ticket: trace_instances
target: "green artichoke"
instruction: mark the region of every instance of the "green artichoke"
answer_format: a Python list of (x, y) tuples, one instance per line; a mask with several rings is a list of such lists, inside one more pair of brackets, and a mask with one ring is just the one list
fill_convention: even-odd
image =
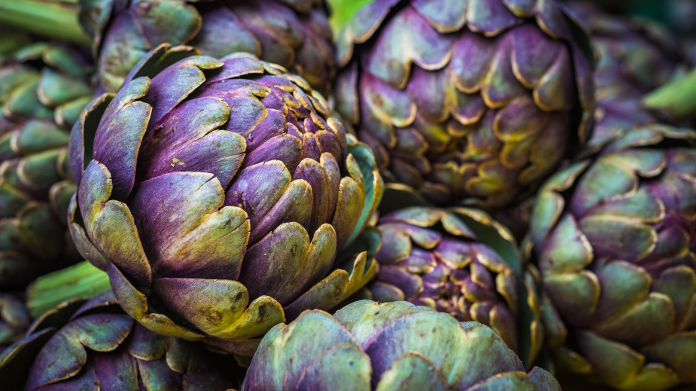
[(29, 327), (31, 322), (31, 318), (23, 300), (15, 295), (6, 293), (0, 293), (0, 353), (9, 345), (24, 336), (24, 334)]
[(555, 174), (541, 189), (533, 212), (531, 234), (545, 292), (542, 312), (547, 340), (557, 363), (571, 371), (621, 390), (665, 390), (682, 383), (696, 383), (696, 215), (696, 131), (659, 125), (651, 125), (630, 130), (612, 142), (595, 159), (580, 161)]
[(451, 315), (460, 321), (474, 321), (490, 326), (525, 363), (532, 363), (541, 348), (543, 333), (540, 320), (540, 304), (536, 289), (537, 283), (531, 274), (526, 282), (516, 244), (509, 231), (482, 212), (474, 209), (460, 208), (449, 210), (427, 207), (410, 207), (387, 214), (380, 219), (377, 228), (382, 232), (382, 245), (375, 258), (380, 264), (378, 277), (369, 287), (373, 299), (381, 302), (408, 301), (417, 305), (423, 305)]
[(233, 359), (208, 351), (200, 344), (169, 337), (163, 337), (147, 330), (121, 311), (111, 291), (87, 301), (79, 299), (66, 302), (43, 315), (32, 324), (26, 336), (0, 354), (0, 374), (3, 390), (102, 390), (127, 391), (156, 390), (179, 391), (219, 391), (239, 386), (242, 371), (236, 366)]
[(310, 89), (303, 79), (243, 52), (217, 60), (184, 47), (172, 48), (164, 44), (147, 55), (118, 93), (99, 96), (86, 110), (71, 134), (70, 159), (78, 190), (70, 205), (72, 235), (80, 252), (97, 267), (108, 272), (113, 291), (126, 312), (148, 328), (165, 335), (207, 340), (237, 354), (251, 356), (262, 335), (276, 324), (294, 318), (306, 309), (329, 309), (359, 289), (377, 273), (377, 265), (363, 253), (341, 265), (334, 264), (338, 251), (357, 239), (382, 197), (382, 183), (369, 148), (352, 140), (319, 93)]
[(218, 58), (237, 52), (251, 53), (263, 60), (280, 65), (301, 76), (314, 88), (328, 95), (335, 72), (334, 50), (332, 44), (332, 33), (327, 19), (329, 10), (323, 0), (219, 0), (209, 1), (187, 0), (81, 0), (80, 20), (84, 29), (95, 36), (94, 52), (98, 62), (99, 87), (105, 92), (116, 92), (123, 83), (131, 69), (152, 49), (164, 43), (175, 45), (189, 44), (199, 49), (202, 54)]
[(335, 85), (336, 109), (355, 126), (359, 138), (373, 149), (385, 181), (406, 184), (437, 204), (468, 204), (490, 209), (502, 207), (532, 191), (589, 137), (593, 128), (594, 94), (592, 71), (594, 64), (589, 39), (555, 1), (472, 0), (468, 1), (428, 0), (377, 0), (360, 10), (342, 30), (338, 39), (339, 71)]
[(70, 178), (67, 155), (70, 128), (93, 96), (87, 80), (91, 66), (83, 54), (70, 47), (39, 42), (24, 47), (10, 57), (6, 57), (0, 66), (0, 103), (2, 107), (0, 118), (0, 289), (21, 288), (40, 275), (78, 261), (79, 257), (70, 239), (66, 224), (67, 206), (75, 188)]
[(536, 367), (527, 375), (520, 360), (490, 328), (475, 322), (459, 322), (451, 316), (405, 302), (379, 304), (368, 299), (349, 304), (333, 316), (321, 311), (305, 311), (293, 323), (276, 325), (264, 338), (250, 365), (242, 387), (242, 391), (343, 390), (367, 391), (372, 390), (460, 390), (465, 391), (502, 390), (561, 390), (557, 381), (546, 371)]

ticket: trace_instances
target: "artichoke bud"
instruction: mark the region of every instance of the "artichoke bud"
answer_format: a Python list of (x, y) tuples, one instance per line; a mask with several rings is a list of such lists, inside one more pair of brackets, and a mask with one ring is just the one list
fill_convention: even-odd
[(92, 264), (108, 272), (114, 292), (125, 311), (148, 328), (161, 334), (194, 339), (208, 337), (212, 343), (241, 355), (252, 355), (257, 339), (276, 324), (308, 308), (329, 309), (364, 285), (378, 269), (364, 254), (356, 257), (349, 271), (334, 266), (339, 251), (357, 240), (382, 197), (382, 182), (369, 147), (348, 140), (341, 122), (335, 118), (322, 95), (311, 89), (304, 79), (246, 53), (238, 53), (219, 59), (198, 55), (194, 48), (162, 45), (146, 55), (117, 94), (106, 94), (92, 101), (71, 134), (70, 159), (78, 190), (70, 205), (71, 231), (78, 249)]
[(0, 290), (23, 288), (36, 277), (79, 261), (79, 256), (68, 236), (66, 218), (69, 201), (76, 188), (71, 179), (67, 156), (69, 130), (91, 98), (92, 92), (88, 79), (92, 68), (87, 56), (78, 49), (65, 45), (36, 42), (26, 44), (0, 59), (0, 103), (2, 110), (0, 117)]
[(504, 207), (536, 190), (542, 181), (585, 144), (593, 132), (595, 100), (593, 75), (594, 59), (589, 39), (580, 27), (567, 15), (563, 6), (554, 1), (513, 2), (502, 0), (427, 2), (411, 0), (377, 0), (365, 6), (342, 28), (337, 40), (339, 71), (334, 85), (337, 109), (354, 127), (360, 140), (371, 146), (385, 181), (411, 187), (412, 191), (438, 205), (469, 205), (491, 210)]
[(165, 43), (196, 46), (203, 55), (219, 58), (231, 53), (249, 53), (265, 61), (277, 64), (304, 78), (312, 87), (327, 95), (336, 72), (332, 41), (333, 37), (328, 21), (327, 4), (322, 0), (299, 1), (263, 0), (253, 2), (216, 0), (210, 1), (182, 0), (159, 1), (129, 0), (80, 0), (80, 23), (84, 30), (94, 36), (93, 51), (97, 60), (97, 76), (100, 89), (105, 92), (117, 92), (128, 76), (129, 71), (137, 65), (151, 49)]
[(460, 322), (448, 315), (406, 302), (380, 303), (368, 300), (361, 300), (346, 306), (333, 315), (317, 310), (305, 311), (289, 325), (279, 324), (267, 333), (251, 363), (241, 390), (343, 390), (358, 391), (381, 390), (477, 390), (483, 389), (538, 390), (561, 390), (559, 382), (543, 369), (534, 368), (527, 374), (520, 360), (493, 330), (477, 322)]
[(130, 391), (149, 389), (173, 390), (192, 389), (215, 391), (240, 386), (243, 370), (237, 366), (232, 357), (210, 352), (201, 344), (159, 335), (146, 329), (123, 312), (111, 290), (90, 299), (74, 299), (65, 302), (46, 312), (34, 321), (26, 335), (0, 354), (0, 374), (5, 389), (42, 390), (49, 388), (72, 390), (92, 390), (108, 388)]
[(553, 356), (567, 369), (613, 387), (628, 390), (650, 389), (665, 390), (677, 385), (696, 382), (693, 367), (696, 357), (696, 245), (696, 150), (692, 147), (696, 137), (696, 130), (658, 125), (645, 125), (626, 130), (592, 159), (579, 161), (551, 177), (542, 188), (535, 204), (530, 232), (545, 294), (543, 316)]

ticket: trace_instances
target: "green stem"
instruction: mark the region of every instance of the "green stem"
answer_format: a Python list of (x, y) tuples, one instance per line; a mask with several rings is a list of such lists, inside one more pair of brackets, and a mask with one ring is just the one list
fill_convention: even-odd
[(642, 102), (644, 107), (648, 109), (657, 111), (666, 115), (670, 118), (679, 119), (687, 118), (696, 115), (696, 70), (693, 70), (684, 77), (667, 84), (647, 95)]
[(0, 0), (0, 23), (24, 29), (39, 35), (60, 39), (83, 45), (91, 45), (91, 40), (82, 30), (78, 22), (77, 9), (77, 1), (73, 0), (64, 1), (48, 0)]
[(49, 274), (39, 278), (30, 285), (27, 289), (27, 306), (32, 316), (37, 317), (46, 311), (67, 300), (79, 297), (82, 298), (91, 298), (110, 289), (108, 275), (104, 272), (98, 269), (86, 261), (75, 265)]

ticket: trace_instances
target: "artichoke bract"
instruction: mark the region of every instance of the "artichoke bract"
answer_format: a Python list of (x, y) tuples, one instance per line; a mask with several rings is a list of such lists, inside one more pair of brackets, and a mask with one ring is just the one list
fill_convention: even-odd
[(281, 324), (274, 327), (264, 338), (250, 365), (242, 387), (243, 391), (264, 390), (352, 390), (359, 391), (378, 390), (382, 391), (393, 390), (561, 390), (557, 381), (546, 371), (536, 367), (527, 375), (520, 360), (491, 329), (476, 322), (459, 322), (451, 316), (405, 302), (383, 303), (361, 300), (344, 307), (333, 316), (321, 311), (306, 311), (289, 325)]
[(639, 18), (623, 18), (605, 14), (597, 6), (585, 2), (572, 4), (571, 10), (577, 13), (580, 21), (592, 37), (592, 42), (598, 56), (597, 68), (595, 74), (596, 96), (597, 101), (596, 126), (589, 146), (591, 150), (595, 151), (623, 131), (630, 128), (655, 122), (651, 114), (641, 107), (641, 100), (646, 94), (668, 82), (679, 66), (681, 59), (677, 44), (666, 29), (658, 23)]
[(555, 174), (541, 189), (533, 213), (531, 233), (546, 295), (542, 300), (546, 336), (557, 363), (576, 373), (591, 375), (593, 379), (622, 390), (665, 390), (681, 383), (696, 383), (694, 364), (696, 360), (696, 165), (696, 131), (659, 125), (651, 125), (630, 130), (608, 145), (596, 159), (580, 161)]
[(15, 295), (6, 293), (0, 293), (0, 352), (6, 348), (10, 344), (23, 337), (26, 331), (29, 327), (31, 323), (31, 318), (24, 301)]
[(216, 0), (212, 1), (180, 0), (155, 1), (143, 0), (81, 0), (80, 21), (84, 29), (95, 37), (93, 50), (98, 61), (99, 87), (105, 92), (114, 92), (119, 89), (131, 69), (151, 50), (164, 43), (175, 45), (189, 44), (198, 48), (202, 54), (218, 58), (237, 52), (251, 53), (263, 60), (280, 65), (303, 77), (311, 86), (324, 94), (328, 94), (335, 74), (335, 64), (332, 32), (328, 23), (328, 9), (324, 0), (260, 0), (256, 1), (238, 0)]
[(406, 184), (438, 205), (466, 204), (491, 209), (503, 207), (536, 187), (566, 158), (588, 139), (593, 128), (594, 98), (592, 51), (587, 37), (555, 1), (472, 0), (468, 1), (428, 0), (376, 0), (359, 11), (339, 34), (337, 51), (340, 70), (335, 83), (336, 109), (355, 126), (359, 138), (373, 149), (385, 181)]
[(26, 336), (9, 347), (0, 354), (0, 376), (3, 380), (3, 390), (121, 390), (128, 391), (151, 390), (169, 390), (173, 391), (204, 390), (217, 391), (239, 386), (243, 372), (234, 362), (232, 358), (210, 352), (200, 344), (170, 337), (161, 336), (146, 329), (120, 310), (112, 292), (107, 292), (90, 300), (76, 299), (64, 303), (43, 315), (32, 324)]
[(208, 336), (236, 353), (251, 356), (258, 339), (248, 351), (231, 345), (261, 336), (275, 324), (293, 318), (306, 309), (329, 309), (355, 292), (377, 273), (377, 264), (367, 259), (365, 252), (349, 260), (344, 269), (334, 267), (337, 252), (356, 239), (379, 203), (383, 186), (370, 149), (346, 136), (345, 129), (318, 92), (311, 90), (305, 81), (249, 54), (235, 54), (219, 60), (197, 54), (193, 48), (162, 46), (148, 54), (116, 95), (106, 94), (94, 100), (71, 133), (70, 159), (78, 190), (70, 205), (72, 235), (85, 258), (108, 273), (115, 294), (125, 311), (151, 330), (167, 335), (196, 339)]
[(380, 264), (378, 277), (369, 287), (373, 299), (381, 302), (408, 301), (415, 304), (426, 306), (451, 315), (461, 321), (474, 321), (490, 326), (525, 363), (532, 363), (541, 348), (543, 334), (540, 321), (540, 304), (533, 279), (526, 281), (516, 244), (509, 231), (479, 210), (464, 208), (450, 210), (427, 207), (411, 207), (387, 214), (380, 219), (377, 228), (381, 231), (383, 243), (375, 258)]
[(40, 275), (81, 260), (70, 239), (66, 224), (67, 206), (75, 188), (71, 180), (67, 151), (70, 129), (93, 96), (87, 79), (92, 65), (81, 52), (67, 46), (38, 42), (24, 47), (12, 55), (0, 60), (0, 103), (2, 110), (0, 117), (0, 290), (21, 288)]

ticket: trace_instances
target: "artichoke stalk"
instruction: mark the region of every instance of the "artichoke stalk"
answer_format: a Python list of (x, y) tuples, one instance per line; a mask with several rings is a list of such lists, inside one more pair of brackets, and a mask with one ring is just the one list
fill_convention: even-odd
[(366, 299), (350, 304), (333, 315), (315, 310), (303, 312), (293, 323), (277, 325), (265, 336), (248, 370), (242, 389), (248, 391), (338, 390), (342, 391), (397, 390), (464, 390), (468, 391), (501, 390), (533, 391), (540, 390), (561, 390), (557, 381), (546, 371), (536, 367), (527, 375), (520, 360), (491, 329), (476, 322), (459, 322), (451, 316), (405, 302), (397, 302), (380, 304)]
[(0, 22), (12, 27), (12, 34), (16, 33), (18, 29), (42, 36), (81, 45), (91, 45), (91, 39), (82, 30), (78, 22), (78, 10), (79, 0), (1, 0), (0, 5)]
[(26, 336), (0, 354), (0, 376), (3, 380), (3, 389), (44, 390), (110, 390), (129, 391), (152, 390), (185, 391), (217, 391), (239, 386), (243, 371), (228, 357), (208, 351), (200, 344), (158, 335), (146, 329), (124, 313), (118, 306), (113, 293), (108, 291), (90, 300), (76, 299), (64, 303), (41, 316), (31, 326)]
[(377, 263), (368, 259), (365, 252), (336, 265), (337, 252), (356, 241), (382, 197), (382, 183), (369, 148), (353, 139), (319, 93), (311, 89), (303, 79), (243, 52), (219, 60), (199, 55), (193, 48), (163, 45), (146, 56), (117, 94), (105, 94), (91, 102), (71, 134), (70, 159), (78, 190), (70, 203), (71, 231), (80, 253), (95, 266), (108, 272), (113, 291), (125, 311), (144, 326), (163, 335), (202, 339), (242, 356), (252, 356), (261, 336), (276, 324), (295, 317), (305, 309), (330, 309), (359, 289), (377, 273)]
[(650, 125), (629, 130), (606, 146), (596, 158), (576, 162), (553, 176), (541, 189), (534, 207), (531, 228), (534, 252), (543, 279), (544, 293), (542, 310), (547, 342), (558, 365), (592, 380), (622, 390), (666, 390), (680, 384), (696, 383), (696, 273), (696, 130), (659, 125)]
[(375, 257), (381, 266), (376, 281), (370, 284), (371, 298), (380, 302), (407, 301), (449, 314), (461, 321), (476, 321), (491, 327), (522, 360), (530, 368), (542, 346), (543, 332), (540, 320), (540, 300), (536, 290), (538, 272), (532, 272), (526, 276), (515, 241), (508, 230), (481, 211), (467, 208), (445, 209), (414, 206), (387, 214), (380, 219), (377, 227), (382, 233), (382, 245)]
[(593, 128), (594, 92), (592, 73), (594, 62), (589, 40), (580, 27), (568, 17), (563, 7), (554, 1), (473, 0), (469, 1), (430, 0), (377, 0), (359, 10), (339, 34), (337, 47), (339, 71), (335, 85), (336, 108), (356, 129), (359, 138), (373, 149), (385, 181), (407, 185), (436, 204), (467, 204), (489, 209), (501, 208), (529, 194), (590, 137)]
[(37, 42), (25, 46), (14, 54), (4, 58), (0, 66), (0, 103), (2, 107), (0, 118), (0, 289), (4, 290), (21, 288), (40, 275), (77, 262), (80, 258), (73, 245), (67, 229), (67, 205), (76, 189), (71, 177), (67, 155), (70, 129), (92, 97), (92, 91), (88, 82), (91, 66), (87, 58), (77, 49), (63, 45)]
[(239, 0), (216, 0), (212, 1), (180, 0), (152, 1), (146, 0), (81, 0), (80, 21), (84, 29), (94, 37), (93, 50), (98, 63), (99, 86), (103, 92), (117, 92), (131, 69), (151, 50), (164, 43), (175, 45), (187, 44), (198, 48), (203, 55), (219, 58), (238, 52), (251, 53), (263, 60), (280, 65), (301, 76), (314, 88), (328, 95), (335, 72), (334, 50), (332, 44), (332, 32), (328, 22), (328, 9), (323, 0), (259, 0), (255, 1)]

